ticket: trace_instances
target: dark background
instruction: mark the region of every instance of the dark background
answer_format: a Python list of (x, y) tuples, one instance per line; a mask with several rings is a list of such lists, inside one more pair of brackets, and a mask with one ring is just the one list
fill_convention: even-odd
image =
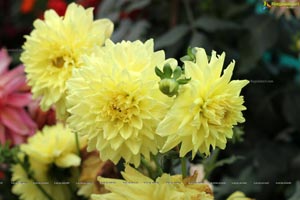
[[(234, 191), (239, 190), (258, 200), (300, 200), (300, 194), (300, 159), (300, 25), (300, 7), (290, 8), (265, 8), (263, 1), (253, 0), (244, 1), (240, 0), (145, 0), (87, 0), (78, 2), (86, 7), (93, 6), (96, 18), (109, 17), (115, 24), (115, 31), (112, 37), (113, 41), (155, 38), (156, 49), (164, 49), (168, 57), (179, 58), (186, 54), (187, 47), (204, 47), (209, 55), (213, 49), (219, 53), (226, 52), (225, 67), (232, 59), (236, 60), (234, 79), (248, 79), (251, 83), (242, 91), (247, 109), (244, 113), (247, 122), (235, 128), (235, 136), (227, 145), (226, 150), (213, 153), (211, 158), (215, 157), (202, 163), (212, 170), (206, 172), (209, 181), (223, 181), (227, 184), (214, 186), (216, 199), (223, 199)], [(0, 0), (0, 46), (7, 48), (9, 53), (13, 58), (13, 65), (20, 63), (19, 58), (21, 47), (25, 40), (23, 36), (30, 33), (34, 19), (43, 17), (43, 12), (48, 8), (52, 8), (62, 15), (68, 3), (73, 1), (55, 0), (38, 0), (30, 6), (27, 1), (10, 1)], [(257, 182), (267, 182), (270, 184), (261, 184)], [(194, 162), (203, 162), (199, 158)], [(246, 182), (247, 184), (237, 183)]]

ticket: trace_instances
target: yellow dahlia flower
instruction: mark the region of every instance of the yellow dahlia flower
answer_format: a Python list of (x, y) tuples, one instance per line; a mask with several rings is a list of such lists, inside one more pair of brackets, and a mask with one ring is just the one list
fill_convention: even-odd
[(33, 98), (42, 97), (40, 105), (43, 110), (49, 109), (52, 104), (56, 105), (57, 116), (61, 118), (65, 116), (65, 104), (66, 88), (65, 83), (70, 78), (73, 68), (81, 67), (80, 55), (91, 53), (94, 45), (102, 45), (107, 38), (111, 35), (113, 28), (112, 22), (108, 19), (104, 19), (93, 21), (93, 12), (92, 8), (86, 9), (72, 2), (68, 7), (64, 17), (60, 17), (54, 10), (45, 11), (44, 20), (37, 19), (34, 23), (34, 29), (29, 36), (25, 36), (26, 41), (23, 47), (24, 51), (21, 56), (21, 61), (24, 63), (29, 85), (32, 86)]
[(164, 51), (153, 52), (153, 40), (148, 40), (145, 44), (139, 41), (133, 42), (123, 42), (115, 44), (108, 40), (103, 48), (97, 48), (94, 55), (83, 57), (84, 66), (75, 72), (67, 84), (69, 92), (67, 99), (69, 110), (71, 116), (67, 119), (70, 127), (79, 132), (82, 136), (87, 134), (89, 139), (88, 148), (89, 151), (96, 149), (100, 152), (101, 159), (104, 161), (110, 159), (116, 164), (122, 157), (127, 162), (132, 163), (137, 167), (140, 163), (141, 155), (150, 160), (150, 153), (156, 154), (161, 139), (155, 132), (157, 125), (167, 112), (169, 99), (158, 90), (157, 84), (159, 79), (154, 72), (154, 67), (164, 61)]
[(240, 96), (241, 89), (248, 84), (248, 80), (238, 80), (230, 81), (235, 63), (233, 60), (221, 76), (225, 53), (218, 57), (214, 51), (213, 52), (209, 63), (206, 53), (204, 49), (197, 48), (196, 59), (196, 63), (186, 60), (184, 64), (186, 77), (191, 77), (191, 81), (187, 84), (182, 86), (180, 91), (171, 108), (164, 119), (160, 123), (157, 129), (158, 134), (162, 136), (168, 136), (166, 143), (163, 147), (162, 152), (166, 152), (181, 143), (180, 152), (180, 157), (186, 156), (187, 152), (192, 151), (193, 157), (199, 151), (208, 155), (210, 152), (210, 147), (217, 147), (224, 149), (226, 145), (227, 138), (231, 138), (233, 134), (232, 130), (234, 125), (245, 121), (241, 111), (245, 110), (243, 96)]
[(255, 200), (247, 197), (246, 197), (244, 193), (239, 191), (237, 191), (235, 192), (229, 196), (226, 200)]
[[(75, 153), (77, 152), (75, 136), (71, 131), (71, 130), (65, 127), (61, 124), (58, 124), (52, 127), (46, 127), (40, 132), (38, 132), (28, 140), (28, 144), (21, 145), (21, 151), (25, 153), (28, 156), (30, 165), (30, 170), (33, 174), (34, 180), (28, 176), (28, 171), (26, 172), (24, 168), (19, 164), (14, 165), (12, 168), (12, 181), (15, 183), (12, 190), (14, 194), (20, 195), (20, 199), (29, 200), (46, 200), (48, 199), (41, 191), (38, 187), (36, 182), (39, 182), (41, 187), (56, 200), (65, 200), (72, 199), (72, 194), (67, 185), (55, 184), (60, 181), (75, 183), (77, 176), (76, 174), (81, 161), (80, 157)], [(20, 155), (20, 160), (24, 160), (24, 155)]]
[(154, 181), (127, 165), (124, 172), (122, 172), (123, 177), (125, 180), (112, 179), (99, 177), (99, 182), (105, 185), (105, 188), (111, 191), (111, 193), (105, 194), (95, 194), (91, 196), (93, 200), (155, 200), (200, 200), (213, 200), (212, 192), (207, 185), (203, 184), (193, 184), (187, 180), (194, 180), (189, 178), (184, 180), (183, 181), (181, 175), (170, 176), (169, 174), (164, 174), (160, 177), (159, 177)]

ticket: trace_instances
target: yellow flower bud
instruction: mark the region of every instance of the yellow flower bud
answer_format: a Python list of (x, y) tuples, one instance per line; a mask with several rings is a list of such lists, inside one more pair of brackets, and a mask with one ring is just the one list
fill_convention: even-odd
[(162, 92), (167, 95), (171, 97), (172, 96), (176, 95), (178, 92), (179, 84), (176, 80), (172, 79), (164, 79), (159, 82), (159, 88), (161, 91)]

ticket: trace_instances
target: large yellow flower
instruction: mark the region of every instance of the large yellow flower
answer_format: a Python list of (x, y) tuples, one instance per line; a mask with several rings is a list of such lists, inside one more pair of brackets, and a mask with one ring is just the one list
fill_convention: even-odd
[(84, 67), (75, 71), (72, 77), (67, 84), (69, 92), (67, 99), (70, 115), (68, 122), (73, 129), (83, 135), (87, 134), (89, 139), (88, 148), (89, 151), (96, 149), (100, 152), (101, 159), (105, 160), (109, 159), (116, 163), (123, 157), (126, 162), (133, 163), (137, 167), (140, 163), (141, 155), (150, 160), (150, 153), (156, 154), (159, 143), (162, 142), (160, 137), (154, 132), (159, 122), (165, 115), (168, 108), (168, 103), (169, 99), (160, 92), (157, 84), (159, 79), (154, 72), (154, 67), (164, 61), (164, 51), (153, 52), (153, 40), (148, 40), (145, 44), (139, 41), (133, 42), (123, 42), (115, 44), (108, 40), (104, 47), (95, 49), (95, 55), (83, 57)]
[(108, 19), (104, 19), (93, 21), (93, 13), (92, 8), (86, 9), (72, 2), (67, 8), (65, 16), (61, 17), (53, 10), (45, 11), (44, 20), (37, 19), (34, 23), (34, 29), (29, 36), (26, 36), (26, 41), (23, 47), (24, 51), (21, 56), (21, 60), (25, 65), (25, 69), (29, 83), (32, 88), (34, 98), (42, 97), (40, 104), (43, 110), (49, 109), (52, 104), (56, 105), (57, 116), (61, 118), (65, 116), (65, 102), (66, 88), (65, 83), (70, 78), (73, 68), (81, 67), (80, 57), (81, 55), (90, 53), (95, 45), (102, 45), (107, 38), (111, 35), (113, 28), (112, 22)]
[(192, 151), (193, 157), (199, 151), (208, 155), (210, 152), (210, 147), (215, 148), (216, 146), (222, 149), (226, 147), (227, 138), (231, 138), (233, 134), (232, 130), (234, 125), (245, 121), (241, 111), (245, 110), (243, 96), (240, 96), (240, 92), (243, 87), (248, 84), (248, 80), (238, 80), (230, 81), (235, 63), (233, 61), (221, 75), (225, 56), (225, 53), (218, 57), (214, 51), (213, 52), (209, 63), (204, 49), (197, 48), (196, 59), (196, 63), (189, 61), (184, 62), (186, 76), (192, 79), (187, 85), (183, 85), (179, 94), (169, 112), (159, 125), (156, 131), (162, 136), (169, 136), (161, 152), (166, 152), (181, 143), (180, 156), (183, 157), (187, 152)]
[[(30, 171), (26, 171), (20, 164), (17, 164), (12, 167), (12, 181), (16, 183), (12, 190), (15, 194), (20, 195), (20, 199), (29, 200), (46, 200), (48, 199), (40, 190), (37, 185), (38, 184), (50, 195), (56, 200), (65, 200), (72, 199), (72, 194), (67, 185), (56, 184), (56, 182), (69, 182), (74, 186), (78, 171), (77, 171), (81, 161), (80, 157), (76, 154), (77, 150), (75, 136), (70, 130), (61, 124), (57, 125), (52, 127), (45, 127), (42, 132), (38, 132), (28, 140), (28, 144), (21, 145), (21, 151), (25, 153), (28, 156), (30, 165)], [(20, 155), (20, 160), (24, 161), (24, 155)], [(28, 173), (32, 173), (33, 178), (29, 178)]]
[(111, 191), (111, 193), (105, 194), (92, 195), (92, 200), (213, 200), (212, 192), (208, 185), (199, 183), (195, 184), (188, 181), (193, 181), (195, 177), (189, 177), (183, 181), (181, 175), (170, 176), (169, 174), (164, 174), (155, 181), (145, 176), (129, 166), (126, 166), (125, 171), (126, 172), (122, 172), (123, 177), (125, 180), (112, 179), (106, 178), (99, 178), (99, 182), (105, 186), (105, 188)]

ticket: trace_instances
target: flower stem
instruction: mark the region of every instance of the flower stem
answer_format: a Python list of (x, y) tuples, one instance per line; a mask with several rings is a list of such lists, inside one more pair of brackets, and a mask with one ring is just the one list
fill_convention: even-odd
[(71, 184), (67, 184), (68, 190), (69, 190), (72, 197), (72, 199), (76, 199), (77, 195), (76, 197), (76, 193), (73, 189)]
[[(28, 178), (30, 179), (34, 182), (38, 182), (32, 175), (29, 171), (28, 173), (27, 170), (28, 170), (24, 165), (24, 163), (20, 161), (21, 160), (17, 158), (17, 161), (21, 166), (25, 172), (27, 172)], [(48, 200), (54, 200), (44, 189), (41, 185), (37, 184), (35, 184), (37, 187), (43, 194)]]
[[(50, 200), (54, 200), (44, 189), (43, 187), (42, 189), (42, 186), (38, 184), (36, 184), (36, 185), (43, 194)], [(32, 180), (36, 182), (35, 178), (31, 178)]]
[(181, 164), (182, 178), (188, 177), (187, 176), (187, 168), (186, 157), (182, 157), (181, 160)]
[(163, 171), (161, 166), (158, 160), (158, 159), (157, 155), (155, 155), (153, 156), (154, 160), (154, 161), (156, 165), (158, 173), (158, 176), (161, 176), (163, 173)]
[(145, 159), (145, 158), (142, 157), (141, 160), (142, 165), (144, 165), (148, 172), (150, 177), (153, 178), (153, 173), (150, 165), (149, 164)]
[(78, 155), (80, 158), (80, 147), (78, 134), (76, 131), (75, 134), (76, 146)]

